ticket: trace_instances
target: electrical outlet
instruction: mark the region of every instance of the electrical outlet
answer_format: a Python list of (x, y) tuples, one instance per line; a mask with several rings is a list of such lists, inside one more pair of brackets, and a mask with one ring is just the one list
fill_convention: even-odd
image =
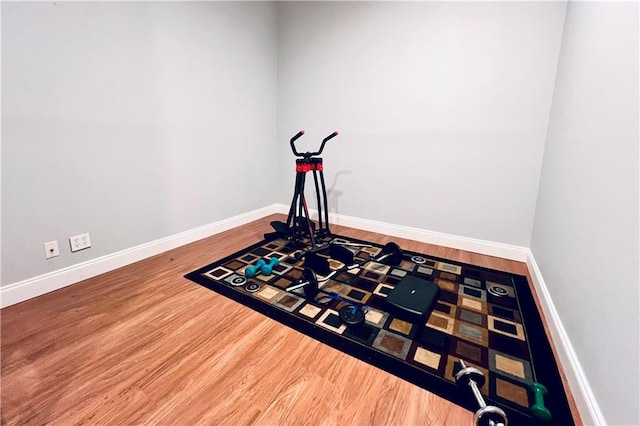
[(69, 240), (71, 252), (75, 252), (81, 250), (91, 247), (90, 237), (89, 233), (80, 234), (70, 237), (69, 236)]
[(50, 259), (50, 258), (59, 256), (59, 249), (57, 241), (53, 241), (45, 243), (44, 242), (45, 254), (46, 259)]

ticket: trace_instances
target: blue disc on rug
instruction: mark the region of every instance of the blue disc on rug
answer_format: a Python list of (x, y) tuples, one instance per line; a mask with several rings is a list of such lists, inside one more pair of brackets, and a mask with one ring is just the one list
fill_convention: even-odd
[(344, 305), (339, 311), (339, 316), (341, 321), (345, 324), (349, 326), (358, 326), (364, 323), (365, 319), (365, 313), (361, 307), (362, 306), (350, 305)]

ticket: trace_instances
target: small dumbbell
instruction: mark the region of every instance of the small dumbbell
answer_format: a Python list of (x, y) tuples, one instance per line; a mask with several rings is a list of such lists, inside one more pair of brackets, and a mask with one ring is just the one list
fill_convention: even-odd
[(479, 408), (474, 415), (474, 421), (477, 426), (508, 426), (508, 420), (504, 411), (498, 407), (487, 405), (479, 389), (485, 384), (485, 377), (481, 371), (473, 367), (467, 367), (463, 360), (459, 360), (461, 370), (455, 374), (456, 384), (469, 386), (474, 396)]
[(246, 267), (245, 272), (244, 272), (246, 277), (250, 278), (256, 275), (257, 271), (262, 269), (266, 264), (265, 260), (264, 259), (260, 259), (255, 265)]
[(264, 275), (269, 275), (271, 274), (274, 267), (279, 265), (279, 259), (276, 257), (271, 257), (269, 264), (265, 264), (261, 269), (261, 273)]
[(544, 396), (548, 393), (545, 386), (537, 382), (533, 382), (528, 385), (533, 394), (535, 402), (530, 408), (531, 411), (534, 416), (535, 417), (543, 421), (547, 422), (551, 420), (552, 416), (549, 410), (545, 407), (544, 402)]

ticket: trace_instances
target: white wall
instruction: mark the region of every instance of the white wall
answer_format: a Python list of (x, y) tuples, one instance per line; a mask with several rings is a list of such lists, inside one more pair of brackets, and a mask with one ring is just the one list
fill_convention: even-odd
[(279, 202), (290, 204), (294, 177), (293, 158), (287, 140), (301, 128), (308, 132), (300, 141), (300, 149), (314, 150), (324, 136), (336, 129), (342, 133), (326, 147), (325, 168), (331, 193), (330, 210), (341, 214), (520, 246), (529, 246), (539, 178), (565, 10), (565, 3), (535, 3), (335, 2), (285, 2), (279, 4), (278, 117), (278, 142), (280, 147)]
[[(234, 2), (184, 3), (73, 2), (19, 3), (2, 2), (2, 286), (40, 274), (131, 247), (271, 204), (275, 198), (274, 181), (277, 101), (277, 11), (275, 4)], [(93, 248), (71, 255), (67, 237), (90, 231)], [(58, 239), (62, 256), (45, 261), (43, 243)]]
[(578, 2), (568, 6), (538, 198), (531, 248), (562, 321), (607, 423), (613, 425), (640, 425), (638, 378), (640, 356), (638, 346), (639, 183), (638, 30), (638, 3), (604, 3)]

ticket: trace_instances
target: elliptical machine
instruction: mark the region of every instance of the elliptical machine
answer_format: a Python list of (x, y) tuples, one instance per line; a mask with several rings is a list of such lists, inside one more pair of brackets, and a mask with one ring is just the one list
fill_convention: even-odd
[[(275, 232), (265, 234), (265, 238), (287, 238), (291, 246), (295, 248), (305, 247), (303, 239), (309, 236), (313, 250), (317, 249), (316, 239), (323, 239), (331, 235), (328, 217), (327, 196), (323, 170), (323, 159), (317, 156), (322, 154), (325, 144), (331, 139), (338, 135), (337, 131), (324, 138), (318, 151), (312, 152), (299, 153), (295, 147), (295, 141), (306, 133), (302, 130), (290, 139), (290, 144), (293, 154), (297, 157), (296, 162), (296, 176), (293, 197), (286, 222), (276, 221), (270, 222)], [(304, 191), (307, 172), (313, 172), (318, 211), (318, 228), (310, 218)]]

